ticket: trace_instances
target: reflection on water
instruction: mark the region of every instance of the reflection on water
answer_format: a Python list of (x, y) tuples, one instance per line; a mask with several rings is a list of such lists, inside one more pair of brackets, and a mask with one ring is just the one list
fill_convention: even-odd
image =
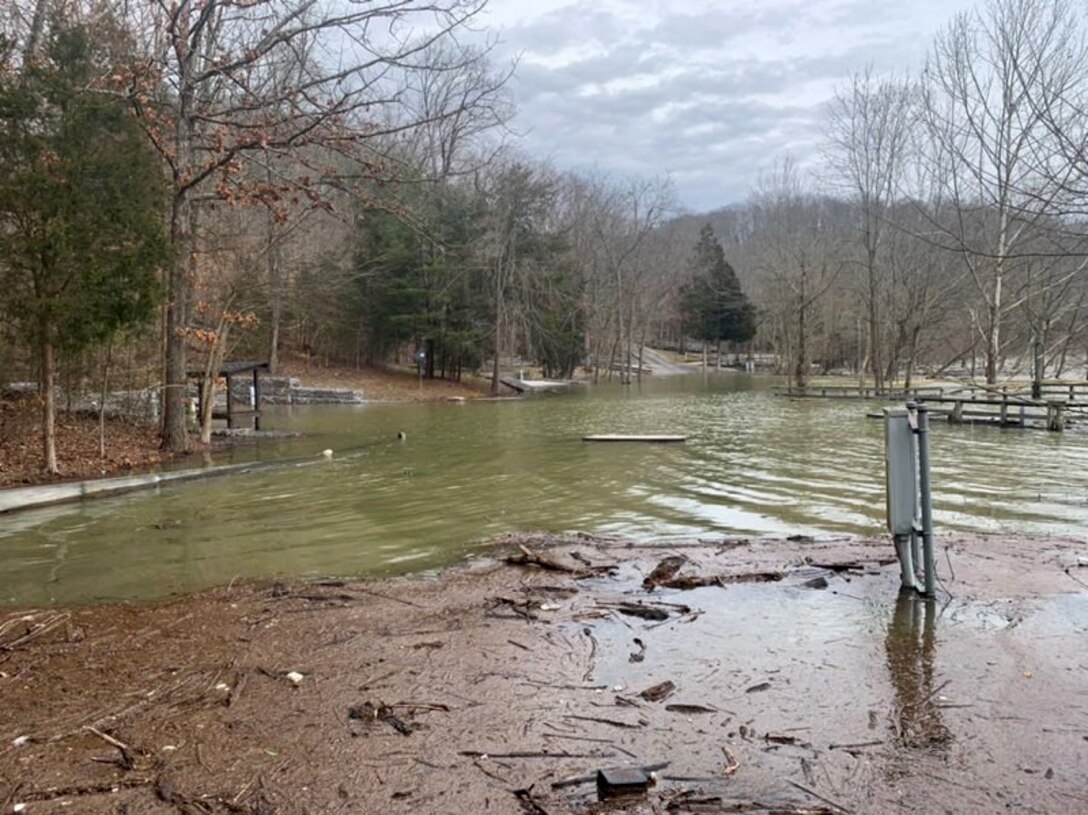
[(888, 627), (885, 644), (889, 672), (895, 695), (893, 715), (893, 725), (899, 742), (906, 747), (929, 747), (947, 745), (953, 738), (942, 719), (937, 703), (940, 686), (934, 684), (936, 645), (936, 619), (938, 611), (935, 600), (923, 598), (912, 589), (900, 589), (891, 623)]
[[(457, 560), (491, 534), (513, 530), (583, 530), (642, 538), (700, 535), (883, 534), (882, 423), (864, 417), (875, 406), (846, 400), (786, 400), (768, 394), (767, 381), (734, 373), (711, 377), (683, 376), (647, 381), (641, 388), (602, 387), (564, 397), (461, 404), (334, 406), (269, 410), (267, 428), (305, 432), (305, 438), (270, 441), (235, 451), (230, 460), (305, 458), (309, 463), (70, 506), (0, 518), (0, 603), (39, 605), (121, 597), (151, 597), (229, 582), (232, 578), (278, 574), (387, 574), (435, 567)], [(933, 439), (936, 518), (939, 528), (1080, 535), (1088, 518), (1088, 436), (937, 425)], [(585, 433), (692, 433), (686, 445), (596, 445), (580, 442)], [(319, 456), (326, 447), (336, 451), (332, 461)]]

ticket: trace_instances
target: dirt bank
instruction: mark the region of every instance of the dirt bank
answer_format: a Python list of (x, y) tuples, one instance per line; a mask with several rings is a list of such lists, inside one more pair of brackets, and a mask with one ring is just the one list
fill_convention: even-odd
[(59, 412), (56, 421), (56, 440), (58, 460), (62, 470), (61, 476), (46, 476), (42, 471), (42, 437), (40, 407), (36, 398), (27, 397), (13, 400), (0, 399), (0, 488), (51, 483), (67, 480), (84, 480), (154, 468), (171, 457), (159, 450), (158, 429), (119, 418), (109, 418), (105, 424), (105, 458), (99, 455), (99, 429), (97, 417)]
[[(959, 537), (943, 542), (941, 578), (954, 597), (933, 605), (899, 595), (888, 543), (795, 541), (706, 543), (631, 548), (618, 541), (585, 538), (560, 541), (530, 536), (517, 540), (557, 570), (487, 558), (427, 579), (232, 586), (164, 604), (10, 613), (0, 621), (0, 811), (116, 813), (309, 813), (840, 812), (1074, 812), (1088, 809), (1088, 664), (1083, 646), (1088, 620), (1088, 544), (1070, 541)], [(665, 765), (651, 790), (621, 803), (598, 803), (593, 774), (601, 767)], [(499, 550), (525, 558), (510, 541)]]

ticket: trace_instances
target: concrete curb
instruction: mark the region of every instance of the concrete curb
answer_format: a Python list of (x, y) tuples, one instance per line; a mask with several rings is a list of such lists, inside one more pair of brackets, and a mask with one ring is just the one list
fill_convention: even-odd
[(161, 484), (213, 477), (263, 468), (269, 466), (270, 462), (247, 463), (198, 468), (170, 472), (148, 473), (129, 476), (0, 490), (0, 515), (95, 497), (151, 488)]

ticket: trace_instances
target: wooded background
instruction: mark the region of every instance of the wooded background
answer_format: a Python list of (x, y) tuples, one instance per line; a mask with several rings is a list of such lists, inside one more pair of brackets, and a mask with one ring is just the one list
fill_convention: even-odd
[(494, 62), (492, 42), (477, 24), (484, 0), (13, 0), (0, 10), (0, 382), (40, 382), (46, 470), (58, 469), (49, 445), (58, 382), (62, 408), (81, 394), (145, 389), (161, 394), (163, 445), (176, 451), (188, 447), (185, 374), (235, 357), (359, 366), (409, 362), (423, 349), (426, 377), (492, 376), (517, 360), (554, 377), (630, 375), (642, 346), (758, 352), (799, 385), (818, 372), (862, 373), (879, 387), (928, 373), (972, 375), (991, 384), (1009, 375), (1078, 376), (1086, 361), (1088, 137), (1088, 55), (1085, 10), (1069, 0), (991, 0), (948, 22), (918, 75), (883, 76), (861, 66), (825, 109), (821, 160), (800, 167), (789, 155), (775, 159), (747, 200), (704, 215), (684, 212), (667, 178), (566, 171), (520, 153), (509, 81), (518, 65)]

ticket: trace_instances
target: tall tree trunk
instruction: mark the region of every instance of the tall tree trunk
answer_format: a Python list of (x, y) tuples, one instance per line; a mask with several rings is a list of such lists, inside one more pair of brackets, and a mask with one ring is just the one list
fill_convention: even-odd
[(1008, 212), (1006, 207), (1002, 206), (994, 273), (994, 286), (992, 296), (988, 304), (988, 325), (986, 349), (986, 384), (996, 385), (998, 372), (1000, 352), (1000, 328), (1003, 297), (1003, 277), (1005, 256), (1008, 244)]
[(49, 0), (37, 0), (26, 42), (24, 50), (24, 60), (28, 61), (33, 58), (37, 50), (42, 37), (46, 17), (49, 3)]
[(1045, 375), (1045, 350), (1047, 333), (1045, 325), (1036, 330), (1033, 337), (1033, 364), (1032, 397), (1036, 399), (1042, 399), (1042, 385)]
[[(272, 209), (267, 209), (266, 216), (267, 240), (266, 245), (266, 261), (270, 300), (270, 309), (271, 335), (268, 355), (269, 373), (275, 375), (278, 370), (278, 350), (282, 304), (282, 287), (279, 245), (276, 239), (276, 228), (275, 219)], [(265, 175), (270, 188), (274, 180), (270, 158), (266, 156)]]
[(858, 378), (858, 388), (864, 388), (864, 363), (863, 344), (861, 326), (861, 318), (856, 316), (855, 321), (856, 349), (856, 356), (855, 367)]
[(803, 268), (801, 272), (800, 283), (800, 293), (797, 326), (798, 336), (796, 364), (794, 375), (795, 383), (798, 388), (806, 388), (808, 377), (807, 342), (806, 330), (807, 294), (807, 271)]
[[(188, 310), (195, 257), (196, 212), (192, 199), (192, 189), (186, 186), (199, 163), (193, 140), (195, 92), (192, 80), (193, 63), (192, 54), (179, 54), (180, 74), (177, 78), (178, 94), (174, 133), (174, 192), (172, 197), (170, 230), (172, 257), (167, 279), (165, 357), (163, 408), (163, 447), (173, 452), (187, 452), (189, 445), (187, 426), (186, 396), (187, 384), (186, 354)], [(182, 3), (177, 18), (177, 41), (182, 49), (197, 47), (189, 41), (191, 4)]]
[(52, 327), (47, 319), (43, 319), (40, 326), (41, 336), (41, 358), (40, 391), (42, 407), (43, 451), (44, 470), (48, 474), (58, 474), (55, 433), (55, 361), (52, 337)]
[(190, 271), (194, 253), (193, 208), (187, 197), (175, 200), (171, 220), (171, 232), (173, 256), (168, 275), (168, 300), (166, 304), (166, 364), (164, 393), (163, 446), (172, 452), (187, 452), (189, 442), (186, 423), (187, 417), (185, 402), (187, 381), (186, 362), (186, 338), (185, 333), (190, 283)]
[(102, 376), (101, 395), (99, 409), (99, 452), (100, 458), (105, 459), (106, 455), (105, 436), (105, 419), (106, 405), (109, 391), (108, 386), (110, 367), (112, 354), (113, 338), (111, 337), (107, 343), (106, 356), (103, 367)]
[(876, 390), (880, 391), (884, 388), (885, 382), (883, 366), (877, 285), (875, 247), (870, 246), (867, 250), (868, 276), (868, 308), (870, 359), (870, 364)]
[(496, 265), (496, 275), (494, 295), (495, 297), (496, 313), (493, 348), (493, 363), (490, 392), (492, 396), (498, 396), (500, 387), (500, 357), (503, 316), (502, 265), (501, 257)]
[(921, 325), (915, 325), (911, 330), (908, 348), (908, 354), (905, 373), (904, 386), (904, 390), (909, 390), (912, 385), (918, 347), (918, 340), (921, 328)]

